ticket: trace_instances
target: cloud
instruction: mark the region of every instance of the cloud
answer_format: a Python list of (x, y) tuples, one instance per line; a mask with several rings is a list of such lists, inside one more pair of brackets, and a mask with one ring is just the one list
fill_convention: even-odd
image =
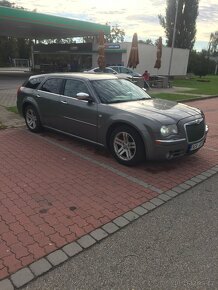
[[(164, 37), (165, 34), (163, 29), (159, 23), (157, 15), (160, 14), (165, 15), (166, 1), (160, 0), (139, 0), (135, 1), (117, 0), (104, 1), (102, 0), (54, 0), (38, 0), (37, 2), (34, 0), (16, 0), (16, 5), (25, 7), (30, 10), (37, 9), (37, 12), (51, 14), (59, 16), (72, 18), (104, 24), (107, 22), (113, 25), (117, 25), (126, 32), (125, 40), (131, 40), (133, 33), (137, 32), (141, 40), (149, 38), (155, 39), (160, 36)], [(197, 19), (197, 41), (202, 43), (209, 40), (210, 33), (218, 30), (217, 24), (218, 22), (218, 7), (217, 0), (199, 0), (199, 15)]]
[(158, 17), (156, 14), (155, 16), (142, 14), (143, 15), (133, 15), (127, 16), (127, 18), (125, 19), (132, 21), (136, 21), (136, 22), (138, 26), (139, 22), (141, 22), (145, 24), (146, 26), (146, 23), (159, 23), (158, 18)]

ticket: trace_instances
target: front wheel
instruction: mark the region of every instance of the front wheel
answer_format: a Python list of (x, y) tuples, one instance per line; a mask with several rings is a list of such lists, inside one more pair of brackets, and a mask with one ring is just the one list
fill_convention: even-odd
[(124, 165), (126, 165), (130, 166), (138, 164), (144, 160), (145, 156), (145, 152), (144, 145), (139, 134), (138, 134), (136, 130), (126, 125), (122, 125), (115, 129), (112, 133), (110, 137), (110, 148), (113, 155), (118, 162)]
[(34, 106), (30, 105), (28, 105), (25, 109), (25, 121), (27, 126), (30, 131), (35, 132), (39, 132), (41, 128), (41, 125), (39, 115), (37, 111)]

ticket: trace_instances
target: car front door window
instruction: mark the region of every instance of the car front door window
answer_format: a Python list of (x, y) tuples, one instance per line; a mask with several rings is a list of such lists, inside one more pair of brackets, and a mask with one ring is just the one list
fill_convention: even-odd
[(70, 97), (77, 98), (77, 94), (80, 93), (84, 93), (89, 94), (89, 92), (86, 86), (82, 81), (74, 80), (66, 80), (64, 91), (64, 95)]

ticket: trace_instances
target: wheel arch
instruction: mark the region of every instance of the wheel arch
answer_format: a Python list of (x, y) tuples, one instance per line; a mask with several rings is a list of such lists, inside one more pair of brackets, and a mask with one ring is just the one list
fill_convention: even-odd
[(23, 117), (25, 117), (25, 113), (26, 107), (30, 105), (34, 107), (37, 111), (40, 117), (41, 120), (41, 117), (37, 103), (33, 100), (28, 99), (26, 100), (25, 100), (22, 106), (22, 113)]
[(107, 148), (110, 148), (110, 137), (113, 131), (117, 128), (121, 126), (127, 126), (133, 128), (138, 134), (141, 139), (142, 143), (144, 144), (145, 152), (145, 154), (147, 150), (146, 149), (146, 144), (143, 137), (142, 132), (135, 126), (134, 125), (134, 124), (123, 121), (119, 121), (112, 123), (109, 127), (106, 134), (106, 144)]

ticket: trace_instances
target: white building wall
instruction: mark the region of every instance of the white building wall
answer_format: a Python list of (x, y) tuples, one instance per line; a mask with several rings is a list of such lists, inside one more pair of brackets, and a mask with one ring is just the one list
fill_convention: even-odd
[[(171, 48), (167, 47), (163, 47), (162, 49), (161, 68), (158, 70), (154, 68), (155, 63), (156, 59), (157, 48), (155, 46), (143, 44), (138, 44), (139, 54), (139, 64), (135, 70), (140, 73), (142, 73), (146, 70), (152, 75), (168, 75), (170, 58)], [(177, 76), (182, 76), (186, 75), (187, 71), (188, 62), (189, 56), (189, 50), (185, 49), (173, 48), (173, 54), (170, 75)], [(131, 49), (131, 43), (124, 42), (126, 43), (121, 43), (121, 49), (127, 49), (127, 53), (122, 53), (122, 61), (124, 66), (127, 66), (129, 54)]]

